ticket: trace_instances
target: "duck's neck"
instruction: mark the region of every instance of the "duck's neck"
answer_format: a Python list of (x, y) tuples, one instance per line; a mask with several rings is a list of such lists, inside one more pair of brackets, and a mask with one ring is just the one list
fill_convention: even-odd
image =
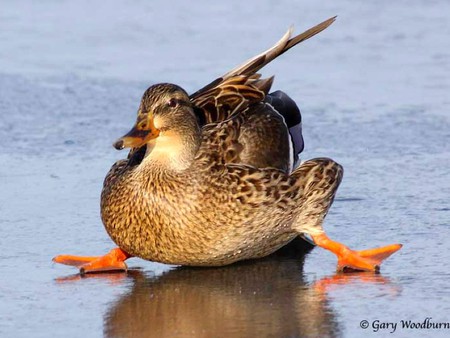
[(200, 129), (195, 119), (192, 121), (188, 119), (183, 121), (175, 127), (165, 131), (161, 131), (159, 136), (154, 141), (152, 145), (148, 144), (146, 154), (142, 163), (146, 168), (155, 169), (155, 168), (167, 171), (178, 172), (184, 171), (192, 164), (201, 142)]

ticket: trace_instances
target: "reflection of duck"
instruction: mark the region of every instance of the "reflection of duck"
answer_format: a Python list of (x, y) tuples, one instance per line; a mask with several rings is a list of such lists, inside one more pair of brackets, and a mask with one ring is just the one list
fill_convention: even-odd
[(301, 255), (295, 256), (276, 256), (223, 268), (210, 269), (178, 268), (155, 278), (149, 278), (141, 273), (130, 271), (129, 276), (134, 279), (133, 288), (114, 303), (104, 316), (104, 337), (272, 337), (333, 337), (341, 336), (341, 332), (332, 309), (328, 305), (326, 296), (307, 285), (301, 271), (303, 260)]
[(85, 281), (86, 278), (107, 281), (128, 291), (110, 305), (104, 316), (104, 337), (212, 337), (216, 336), (233, 337), (338, 337), (342, 335), (338, 316), (330, 299), (334, 291), (349, 287), (352, 291), (368, 293), (374, 292), (396, 296), (400, 291), (399, 287), (381, 275), (362, 272), (349, 274), (338, 274), (315, 281), (307, 279), (302, 272), (305, 253), (312, 249), (312, 245), (297, 238), (275, 253), (262, 259), (238, 263), (230, 267), (207, 269), (180, 267), (155, 277), (139, 270), (129, 270), (128, 273), (92, 274), (67, 276), (56, 280), (58, 285)]
[(288, 107), (296, 107), (284, 93), (270, 104), (266, 100), (273, 79), (261, 80), (256, 72), (273, 59), (298, 43), (320, 32), (334, 22), (334, 17), (291, 39), (289, 32), (271, 49), (228, 73), (190, 96), (180, 87), (170, 84), (160, 84), (150, 87), (143, 96), (135, 125), (131, 131), (115, 143), (116, 148), (132, 147), (129, 158), (116, 163), (106, 177), (101, 201), (102, 217), (106, 230), (119, 248), (100, 258), (64, 256), (55, 257), (56, 262), (81, 266), (83, 271), (127, 268), (124, 262), (130, 255), (164, 263), (200, 266), (220, 266), (243, 260), (263, 257), (275, 251), (299, 235), (307, 234), (320, 246), (330, 250), (338, 255), (340, 267), (348, 266), (363, 270), (376, 270), (380, 261), (399, 249), (399, 245), (360, 252), (351, 251), (343, 245), (328, 239), (322, 228), (322, 222), (331, 204), (342, 177), (342, 167), (330, 159), (315, 159), (306, 162), (293, 171), (293, 160), (301, 146), (299, 138), (288, 136), (296, 125), (287, 125), (280, 113), (287, 109), (285, 116), (299, 116), (298, 110), (294, 112)]

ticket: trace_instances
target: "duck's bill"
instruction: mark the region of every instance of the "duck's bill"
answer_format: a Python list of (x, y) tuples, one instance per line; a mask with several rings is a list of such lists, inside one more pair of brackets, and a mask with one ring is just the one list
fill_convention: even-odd
[(150, 141), (155, 138), (159, 136), (159, 131), (155, 128), (144, 130), (137, 128), (135, 125), (127, 134), (115, 141), (113, 145), (117, 150), (121, 150), (125, 148), (135, 148), (140, 147), (146, 144)]

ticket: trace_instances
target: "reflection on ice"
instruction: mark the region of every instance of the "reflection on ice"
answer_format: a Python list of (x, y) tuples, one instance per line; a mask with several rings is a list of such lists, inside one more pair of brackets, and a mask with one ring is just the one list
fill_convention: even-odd
[(280, 251), (262, 260), (245, 262), (222, 268), (188, 268), (182, 267), (171, 270), (159, 276), (150, 275), (140, 270), (130, 270), (126, 273), (73, 275), (56, 279), (57, 284), (74, 282), (88, 278), (107, 280), (110, 285), (125, 285), (129, 290), (112, 303), (104, 315), (104, 333), (106, 337), (209, 337), (219, 335), (230, 337), (263, 336), (285, 337), (290, 336), (337, 337), (342, 335), (342, 329), (338, 323), (338, 316), (332, 309), (328, 299), (329, 293), (350, 284), (379, 284), (388, 294), (398, 294), (398, 288), (380, 274), (365, 273), (338, 274), (310, 282), (302, 272), (305, 255), (311, 248), (308, 244), (300, 240), (296, 240)]
[(149, 277), (138, 271), (129, 271), (129, 278), (133, 278), (133, 285), (130, 291), (113, 303), (104, 316), (104, 334), (108, 337), (200, 337), (223, 336), (229, 337), (272, 336), (277, 337), (300, 336), (340, 336), (340, 330), (333, 312), (328, 306), (327, 298), (309, 286), (302, 274), (303, 255), (284, 255), (278, 254), (266, 259), (238, 264), (227, 267), (206, 269), (178, 268), (155, 278)]

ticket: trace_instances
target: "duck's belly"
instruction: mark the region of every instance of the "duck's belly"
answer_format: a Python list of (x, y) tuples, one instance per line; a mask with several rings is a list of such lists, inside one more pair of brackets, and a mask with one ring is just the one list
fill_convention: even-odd
[(120, 216), (108, 217), (108, 208), (102, 211), (102, 217), (106, 228), (113, 241), (121, 248), (132, 255), (144, 259), (168, 264), (198, 266), (220, 266), (230, 264), (242, 260), (259, 258), (269, 255), (295, 238), (298, 234), (291, 230), (289, 222), (281, 223), (265, 218), (265, 222), (259, 222), (261, 215), (255, 214), (244, 222), (237, 221), (233, 216), (221, 214), (214, 217), (208, 217), (198, 213), (183, 213), (175, 208), (167, 211), (167, 204), (164, 212), (155, 208), (141, 208), (145, 211)]
[(143, 259), (167, 264), (193, 266), (221, 266), (231, 264), (238, 261), (260, 258), (269, 255), (285, 245), (295, 238), (297, 234), (289, 233), (285, 233), (276, 237), (270, 237), (258, 240), (243, 240), (239, 243), (224, 242), (217, 246), (211, 248), (210, 243), (197, 243), (193, 245), (189, 241), (182, 244), (176, 242), (152, 246), (147, 240), (140, 243), (129, 244), (119, 240), (115, 242), (123, 249), (132, 255)]
[[(289, 242), (299, 234), (291, 229), (291, 223), (294, 216), (290, 208), (279, 206), (274, 203), (255, 204), (243, 203), (229, 193), (229, 186), (223, 185), (207, 190), (201, 190), (202, 184), (190, 184), (185, 181), (168, 190), (159, 189), (131, 189), (116, 195), (113, 187), (102, 194), (102, 220), (109, 235), (119, 247), (134, 256), (148, 260), (170, 264), (198, 266), (218, 266), (230, 264), (237, 261), (263, 257), (272, 253)], [(264, 202), (264, 195), (259, 198)]]

